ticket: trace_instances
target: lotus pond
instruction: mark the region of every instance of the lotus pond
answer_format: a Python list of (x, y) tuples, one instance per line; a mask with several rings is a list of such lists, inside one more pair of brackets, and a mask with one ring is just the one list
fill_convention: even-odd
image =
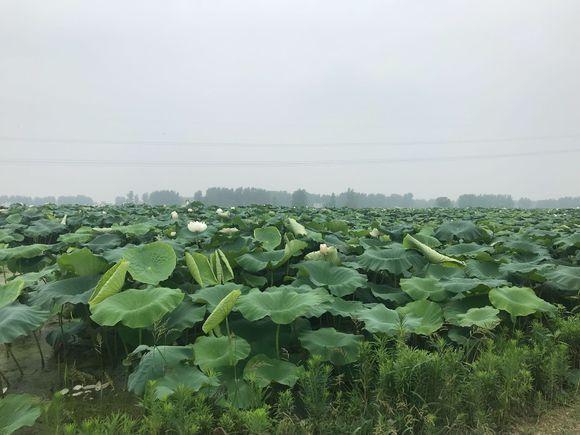
[[(496, 429), (509, 415), (577, 392), (580, 355), (580, 326), (576, 315), (580, 290), (580, 210), (400, 209), (324, 209), (257, 206), (221, 210), (194, 202), (185, 206), (155, 207), (145, 205), (8, 207), (0, 210), (0, 342), (7, 350), (0, 366), (0, 434), (31, 426), (33, 433), (202, 433), (348, 433), (445, 432)], [(31, 363), (37, 375), (49, 380), (44, 391), (34, 386)], [(121, 400), (112, 417), (109, 404)]]

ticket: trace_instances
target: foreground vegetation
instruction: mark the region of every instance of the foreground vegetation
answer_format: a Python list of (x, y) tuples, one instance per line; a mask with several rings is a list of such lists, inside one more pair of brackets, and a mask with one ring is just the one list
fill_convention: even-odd
[(0, 211), (0, 258), (6, 283), (0, 287), (0, 338), (15, 369), (21, 368), (16, 350), (25, 336), (32, 343), (41, 336), (54, 348), (43, 373), (57, 373), (52, 392), (27, 391), (18, 385), (25, 373), (0, 371), (6, 394), (0, 401), (0, 434), (35, 424), (33, 431), (48, 433), (280, 433), (455, 433), (499, 431), (515, 417), (568, 401), (577, 394), (580, 364), (580, 323), (577, 312), (580, 283), (580, 210), (387, 209), (316, 209), (257, 206), (223, 210), (194, 203), (176, 209), (142, 205), (111, 207), (70, 206), (12, 207)]

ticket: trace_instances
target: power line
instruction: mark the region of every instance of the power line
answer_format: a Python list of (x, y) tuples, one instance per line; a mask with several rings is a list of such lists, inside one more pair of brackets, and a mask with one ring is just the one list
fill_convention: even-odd
[(193, 167), (197, 168), (216, 167), (224, 168), (233, 167), (308, 167), (341, 166), (355, 166), (429, 162), (430, 163), (511, 158), (521, 158), (579, 153), (580, 148), (524, 152), (514, 153), (488, 154), (464, 155), (433, 157), (416, 157), (404, 158), (378, 159), (318, 160), (285, 160), (207, 161), (150, 161), (128, 160), (101, 160), (79, 159), (30, 159), (26, 158), (4, 159), (0, 162), (1, 166), (62, 166), (97, 167), (172, 167), (176, 168), (183, 167)]
[(36, 143), (57, 144), (115, 145), (173, 146), (222, 147), (274, 147), (278, 146), (293, 147), (337, 147), (382, 146), (386, 147), (407, 146), (461, 144), (526, 142), (580, 138), (580, 134), (572, 135), (548, 136), (530, 136), (495, 138), (463, 139), (437, 140), (386, 141), (364, 142), (341, 142), (295, 143), (275, 142), (271, 143), (249, 142), (216, 142), (194, 141), (177, 141), (147, 140), (142, 141), (81, 139), (53, 138), (32, 138), (9, 136), (0, 136), (0, 142)]

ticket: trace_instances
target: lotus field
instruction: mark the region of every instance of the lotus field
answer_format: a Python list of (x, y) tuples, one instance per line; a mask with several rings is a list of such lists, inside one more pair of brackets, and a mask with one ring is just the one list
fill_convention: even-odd
[[(523, 403), (514, 391), (529, 383), (521, 397), (529, 398), (540, 393), (551, 400), (578, 382), (578, 335), (568, 338), (577, 323), (578, 296), (580, 291), (580, 210), (444, 209), (325, 209), (258, 206), (221, 209), (194, 203), (182, 206), (11, 206), (0, 211), (0, 343), (7, 347), (0, 374), (5, 397), (0, 400), (0, 434), (34, 423), (48, 425), (54, 390), (65, 408), (72, 402), (106, 401), (108, 392), (72, 396), (76, 387), (70, 375), (91, 361), (90, 377), (126, 393), (127, 401), (147, 403), (147, 433), (206, 433), (220, 427), (223, 433), (319, 433), (336, 432), (385, 433), (483, 427), (486, 413), (499, 421)], [(18, 384), (29, 375), (21, 367), (17, 343), (28, 342), (41, 352), (47, 342), (54, 351), (36, 356), (40, 370), (58, 372), (58, 386), (34, 397)], [(196, 416), (180, 416), (153, 429), (150, 421), (155, 402), (176, 408), (186, 399), (195, 402)], [(66, 414), (49, 430), (91, 434), (90, 425)], [(528, 351), (509, 375), (503, 362), (485, 383), (483, 378), (493, 358), (511, 352), (509, 359)], [(492, 383), (515, 394), (496, 405), (480, 397)], [(541, 377), (547, 361), (564, 366), (556, 387), (544, 392), (553, 377)], [(445, 385), (456, 385), (458, 410), (432, 404), (446, 400)], [(456, 369), (409, 372), (427, 367), (436, 359)], [(559, 350), (532, 354), (548, 336)], [(469, 376), (471, 389), (461, 390), (450, 376)], [(180, 419), (192, 418), (185, 431), (167, 426)], [(128, 414), (127, 431), (139, 432), (139, 423)], [(354, 414), (334, 428), (320, 424)], [(398, 420), (397, 408), (414, 419)], [(441, 386), (418, 386), (442, 378)], [(390, 373), (412, 373), (404, 381)], [(200, 420), (200, 400), (208, 417)], [(439, 397), (426, 397), (436, 390)]]

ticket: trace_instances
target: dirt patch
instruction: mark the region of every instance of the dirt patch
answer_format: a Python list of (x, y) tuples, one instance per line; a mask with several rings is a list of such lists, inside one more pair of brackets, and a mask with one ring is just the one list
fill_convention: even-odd
[(580, 398), (576, 397), (576, 399), (569, 405), (554, 408), (532, 419), (525, 419), (512, 426), (508, 433), (523, 435), (570, 434), (580, 434)]

